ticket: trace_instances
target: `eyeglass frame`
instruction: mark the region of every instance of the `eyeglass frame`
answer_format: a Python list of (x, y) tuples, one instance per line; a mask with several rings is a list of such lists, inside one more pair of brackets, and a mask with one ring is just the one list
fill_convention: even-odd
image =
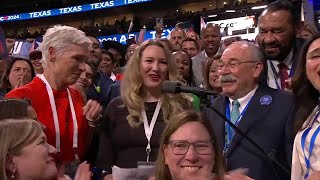
[[(227, 63), (218, 62), (217, 69), (219, 70), (223, 70), (224, 67), (227, 67), (229, 69), (233, 69), (241, 65), (241, 64), (250, 63), (263, 63), (260, 61), (246, 61), (242, 62), (235, 60), (233, 60)], [(232, 62), (236, 62), (236, 64), (232, 65), (229, 64)], [(221, 64), (223, 64), (222, 68), (221, 65)]]
[[(213, 140), (198, 141), (191, 143), (189, 141), (183, 140), (171, 140), (167, 142), (166, 145), (169, 145), (173, 154), (178, 155), (186, 155), (189, 150), (191, 145), (192, 145), (194, 149), (198, 155), (214, 155), (214, 147)], [(180, 154), (174, 153), (174, 149), (173, 144), (175, 142), (187, 143), (188, 147), (186, 148), (186, 152), (184, 154)], [(199, 153), (195, 145), (196, 144), (198, 143), (208, 143), (208, 145), (212, 145), (211, 146), (207, 148), (212, 149), (213, 153), (203, 154)]]

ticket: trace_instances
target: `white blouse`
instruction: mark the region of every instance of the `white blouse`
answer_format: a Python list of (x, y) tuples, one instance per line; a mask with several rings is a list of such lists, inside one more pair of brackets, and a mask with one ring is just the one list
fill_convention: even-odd
[[(292, 165), (291, 180), (303, 180), (307, 170), (306, 164), (305, 157), (309, 158), (309, 151), (311, 138), (319, 126), (320, 124), (320, 115), (314, 122), (314, 119), (316, 115), (319, 111), (320, 110), (319, 106), (317, 106), (310, 115), (307, 120), (303, 125), (303, 127), (297, 134), (294, 141), (293, 152), (292, 161)], [(320, 133), (319, 133), (315, 140), (315, 141), (312, 153), (310, 157), (310, 165), (309, 176), (311, 175), (313, 171), (320, 171)], [(304, 153), (303, 151), (301, 143), (302, 136), (303, 134), (307, 129), (307, 128), (312, 125), (311, 129), (307, 135), (305, 140)]]

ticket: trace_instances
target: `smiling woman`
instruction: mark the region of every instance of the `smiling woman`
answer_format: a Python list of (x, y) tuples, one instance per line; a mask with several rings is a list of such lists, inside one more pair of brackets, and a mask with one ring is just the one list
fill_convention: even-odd
[(173, 117), (163, 133), (160, 146), (161, 151), (159, 151), (157, 160), (156, 171), (156, 180), (170, 180), (205, 179), (211, 179), (214, 177), (222, 176), (223, 172), (222, 156), (219, 152), (218, 146), (214, 132), (209, 122), (202, 114), (191, 111), (185, 111)]
[(138, 161), (144, 161), (151, 162), (155, 161), (159, 146), (159, 139), (164, 128), (169, 121), (170, 117), (184, 110), (192, 107), (189, 99), (192, 99), (187, 95), (166, 93), (161, 91), (162, 84), (166, 80), (177, 80), (177, 71), (175, 63), (172, 59), (170, 51), (158, 41), (149, 40), (143, 43), (137, 48), (129, 61), (124, 74), (124, 78), (121, 84), (121, 96), (114, 99), (110, 102), (106, 110), (103, 128), (101, 132), (101, 137), (99, 149), (97, 166), (107, 171), (108, 174), (112, 173), (110, 168), (115, 165), (121, 168), (136, 168)]
[(27, 119), (22, 120), (10, 119), (0, 121), (0, 139), (1, 143), (0, 152), (0, 179), (4, 180), (11, 179), (31, 179), (48, 180), (57, 179), (58, 174), (54, 156), (56, 153), (56, 149), (52, 146), (47, 143), (46, 137), (41, 128), (40, 124), (33, 120)]
[[(91, 42), (82, 31), (72, 27), (58, 25), (48, 29), (43, 38), (43, 41), (40, 46), (43, 55), (42, 62), (44, 69), (43, 75), (36, 77), (28, 84), (19, 88), (15, 89), (6, 95), (7, 98), (15, 98), (30, 99), (33, 106), (38, 116), (38, 120), (46, 126), (45, 132), (48, 138), (48, 143), (55, 146), (59, 154), (59, 161), (68, 167), (71, 166), (73, 161), (78, 162), (83, 159), (87, 144), (90, 139), (92, 131), (88, 126), (95, 127), (99, 118), (102, 108), (96, 101), (90, 101), (85, 105), (81, 94), (76, 90), (68, 87), (75, 84), (82, 72), (86, 71), (86, 66), (85, 62), (89, 57), (89, 48)], [(72, 169), (68, 174), (73, 174)]]

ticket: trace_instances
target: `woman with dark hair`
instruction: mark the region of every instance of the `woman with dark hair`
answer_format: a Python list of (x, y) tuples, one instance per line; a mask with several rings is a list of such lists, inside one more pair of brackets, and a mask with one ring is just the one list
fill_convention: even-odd
[(295, 128), (297, 133), (296, 134), (293, 150), (291, 180), (314, 179), (319, 179), (320, 175), (320, 166), (318, 158), (320, 157), (320, 153), (319, 148), (320, 144), (320, 140), (318, 136), (320, 129), (319, 125), (320, 121), (319, 115), (320, 113), (319, 99), (320, 81), (319, 71), (320, 65), (320, 35), (318, 34), (306, 42), (300, 55), (300, 65), (298, 66), (292, 82), (292, 90), (296, 97), (297, 109), (296, 120), (296, 124)]
[(188, 53), (182, 50), (180, 51), (176, 51), (172, 53), (174, 59), (177, 66), (178, 72), (178, 77), (179, 75), (181, 79), (185, 80), (187, 85), (192, 86), (196, 86), (195, 82), (194, 81), (194, 77), (192, 67), (192, 60), (188, 54)]
[(117, 62), (114, 57), (112, 53), (106, 50), (103, 50), (102, 53), (102, 59), (99, 65), (99, 71), (104, 74), (111, 78), (114, 82), (116, 79), (116, 77), (113, 71), (117, 64)]
[(1, 83), (0, 86), (0, 97), (2, 97), (7, 93), (13, 89), (17, 88), (30, 82), (35, 77), (35, 73), (32, 65), (30, 61), (22, 59), (16, 59), (9, 61), (9, 62), (5, 71), (2, 77)]
[(219, 79), (219, 75), (217, 65), (218, 67), (218, 62), (217, 62), (221, 57), (221, 55), (217, 55), (213, 58), (208, 60), (206, 65), (204, 81), (204, 86), (206, 89), (215, 91), (220, 93), (222, 92), (222, 88)]

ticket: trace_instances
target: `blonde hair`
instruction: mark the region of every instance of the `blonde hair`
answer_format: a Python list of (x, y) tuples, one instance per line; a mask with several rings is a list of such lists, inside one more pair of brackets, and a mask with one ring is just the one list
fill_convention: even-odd
[(212, 170), (213, 174), (214, 173), (219, 177), (223, 175), (224, 170), (222, 154), (219, 146), (218, 145), (214, 130), (211, 125), (211, 124), (208, 120), (203, 113), (199, 113), (191, 110), (189, 111), (185, 111), (180, 113), (173, 117), (169, 124), (167, 126), (164, 130), (162, 134), (158, 155), (156, 163), (156, 170), (155, 177), (156, 175), (156, 180), (172, 180), (172, 177), (169, 168), (166, 164), (165, 161), (164, 148), (168, 143), (172, 134), (177, 131), (180, 127), (187, 123), (192, 122), (197, 122), (201, 124), (205, 127), (208, 132), (213, 143), (214, 153), (214, 158), (211, 160), (214, 161), (214, 167)]
[[(157, 46), (163, 49), (168, 63), (168, 73), (167, 80), (174, 81), (178, 80), (177, 74), (177, 70), (176, 65), (172, 58), (171, 52), (157, 40), (150, 40), (141, 44), (131, 57), (131, 60), (127, 66), (121, 86), (121, 96), (130, 114), (127, 117), (128, 122), (131, 127), (139, 127), (142, 122), (141, 111), (143, 107), (146, 94), (143, 87), (143, 80), (140, 74), (140, 66), (142, 54), (147, 47), (152, 46)], [(162, 109), (164, 119), (167, 123), (169, 117), (175, 114), (177, 114), (183, 110), (182, 104), (187, 107), (188, 106), (192, 107), (190, 102), (191, 98), (189, 95), (182, 94), (178, 94), (162, 93), (162, 99), (163, 101), (161, 109)]]
[(0, 140), (1, 144), (0, 149), (0, 180), (7, 180), (9, 175), (7, 175), (8, 170), (6, 168), (7, 159), (8, 155), (19, 155), (22, 149), (28, 145), (32, 143), (41, 135), (42, 131), (41, 127), (39, 123), (31, 119), (8, 119), (0, 121)]

